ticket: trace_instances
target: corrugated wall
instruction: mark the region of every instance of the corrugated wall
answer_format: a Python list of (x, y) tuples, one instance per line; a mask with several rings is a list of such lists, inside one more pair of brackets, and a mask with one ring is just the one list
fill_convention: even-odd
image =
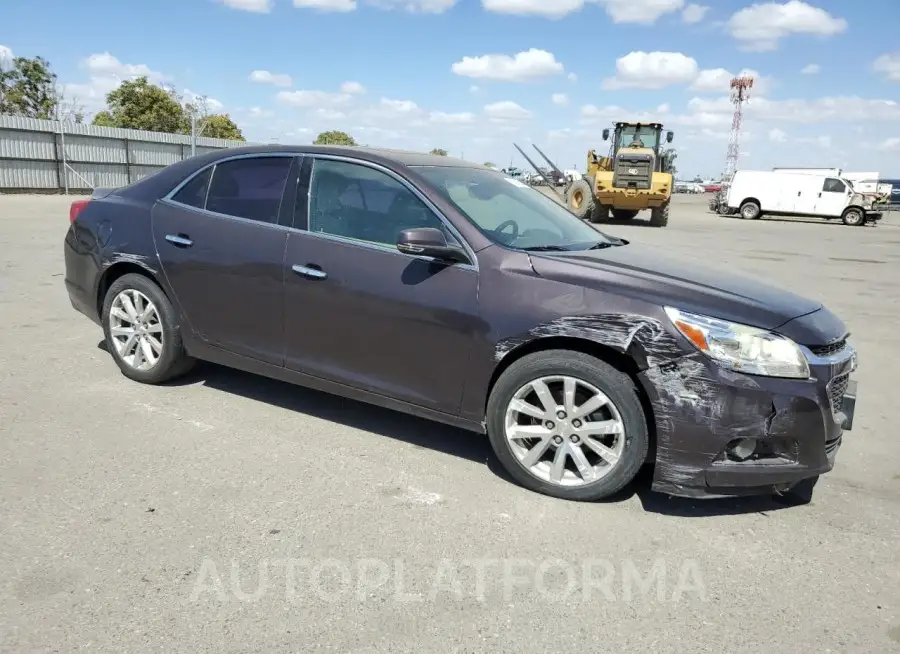
[[(0, 115), (0, 191), (45, 192), (64, 191), (67, 181), (69, 190), (87, 190), (101, 186), (123, 186), (191, 155), (191, 141), (189, 136), (32, 119), (15, 116)], [(244, 142), (201, 137), (197, 139), (196, 150), (197, 154), (248, 144)]]

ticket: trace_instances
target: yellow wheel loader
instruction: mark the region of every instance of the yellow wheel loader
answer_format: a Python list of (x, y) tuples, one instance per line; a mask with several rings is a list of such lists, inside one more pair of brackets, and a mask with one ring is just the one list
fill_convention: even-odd
[[(573, 214), (594, 223), (631, 220), (642, 210), (651, 210), (651, 225), (663, 227), (668, 224), (669, 205), (674, 182), (673, 176), (669, 170), (669, 160), (662, 154), (663, 126), (659, 123), (642, 123), (616, 122), (611, 136), (610, 129), (603, 129), (603, 141), (612, 139), (608, 156), (600, 158), (594, 150), (588, 152), (586, 173), (581, 177), (567, 182), (562, 192), (562, 199)], [(563, 174), (535, 145), (537, 151), (556, 173)], [(515, 146), (531, 165), (541, 174), (538, 168), (519, 147)], [(665, 143), (671, 143), (675, 134), (670, 131), (665, 133)]]

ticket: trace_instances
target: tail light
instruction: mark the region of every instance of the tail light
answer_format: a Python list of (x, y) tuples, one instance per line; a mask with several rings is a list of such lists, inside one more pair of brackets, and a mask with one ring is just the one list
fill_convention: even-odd
[(79, 200), (71, 203), (69, 214), (70, 224), (74, 223), (81, 212), (85, 207), (89, 204), (90, 200)]

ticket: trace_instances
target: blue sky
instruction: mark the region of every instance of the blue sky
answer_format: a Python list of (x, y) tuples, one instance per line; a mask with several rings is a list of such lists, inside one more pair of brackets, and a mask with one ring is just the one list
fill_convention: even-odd
[(866, 0), (865, 8), (834, 0), (783, 1), (753, 4), (748, 0), (441, 0), (158, 0), (148, 3), (101, 0), (33, 0), (0, 6), (0, 46), (17, 55), (49, 58), (69, 94), (92, 112), (102, 107), (104, 94), (130, 75), (148, 73), (152, 79), (173, 84), (180, 92), (209, 96), (211, 106), (229, 112), (250, 140), (309, 143), (320, 130), (344, 129), (366, 144), (419, 149), (441, 147), (472, 160), (524, 165), (511, 143), (536, 143), (564, 167), (583, 167), (587, 148), (606, 150), (599, 133), (615, 119), (658, 119), (675, 132), (681, 173), (714, 176), (721, 173), (731, 119), (726, 87), (730, 75), (749, 70), (757, 81), (745, 121), (741, 167), (835, 166), (900, 178), (900, 50), (887, 39), (870, 37), (873, 26), (900, 23), (900, 1)]

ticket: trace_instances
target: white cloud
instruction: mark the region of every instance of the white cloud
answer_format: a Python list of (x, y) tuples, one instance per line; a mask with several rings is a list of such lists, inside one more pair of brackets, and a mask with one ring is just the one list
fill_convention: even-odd
[(290, 75), (273, 73), (266, 70), (256, 70), (250, 73), (249, 80), (254, 83), (271, 84), (280, 87), (289, 87), (293, 84)]
[(753, 90), (757, 93), (764, 92), (770, 82), (768, 78), (761, 76), (756, 70), (744, 69), (735, 74), (723, 68), (701, 70), (690, 87), (694, 91), (710, 93), (730, 93), (730, 81), (736, 77), (752, 77), (754, 82)]
[(532, 48), (526, 51), (520, 52), (512, 56), (500, 54), (491, 54), (475, 57), (465, 57), (451, 66), (451, 71), (458, 75), (471, 78), (510, 81), (526, 81), (558, 74), (564, 71), (563, 65), (557, 61), (554, 55), (548, 51)]
[(658, 19), (667, 14), (682, 10), (685, 4), (685, 0), (592, 0), (603, 6), (614, 23), (627, 23), (650, 24), (655, 23)]
[(878, 57), (873, 63), (873, 69), (877, 72), (882, 73), (889, 81), (900, 82), (900, 52), (894, 52), (885, 54)]
[(882, 143), (878, 146), (878, 150), (886, 152), (900, 152), (900, 137), (893, 137), (887, 139)]
[(124, 64), (108, 52), (90, 55), (83, 63), (83, 67), (87, 69), (92, 76), (118, 79), (123, 80), (141, 76), (147, 76), (149, 81), (156, 83), (167, 81), (169, 77), (153, 70), (143, 64)]
[(450, 125), (466, 125), (474, 123), (476, 118), (474, 114), (469, 112), (451, 113), (447, 113), (438, 111), (430, 112), (428, 117), (429, 121), (435, 124)]
[(833, 36), (846, 30), (848, 25), (845, 19), (834, 17), (826, 11), (798, 0), (791, 0), (783, 4), (772, 2), (751, 5), (740, 10), (731, 16), (726, 25), (728, 32), (748, 50), (759, 51), (777, 50), (780, 40), (794, 34), (807, 34), (821, 36)]
[(784, 143), (787, 139), (787, 134), (783, 131), (779, 129), (775, 128), (769, 131), (768, 136), (769, 140), (775, 143)]
[(571, 72), (567, 75), (567, 79), (571, 82), (577, 82), (578, 78), (576, 74), (577, 73)]
[(346, 113), (332, 108), (324, 107), (320, 107), (314, 110), (313, 115), (317, 118), (328, 121), (338, 121), (347, 117)]
[(514, 15), (533, 15), (553, 19), (558, 19), (582, 9), (584, 5), (584, 0), (482, 0), (482, 7), (487, 11), (494, 13)]
[(671, 110), (671, 106), (667, 103), (663, 103), (657, 107), (656, 111), (661, 114), (668, 114)]
[(694, 59), (678, 52), (652, 52), (634, 51), (616, 60), (616, 76), (603, 81), (603, 88), (612, 90), (629, 88), (652, 89), (659, 89), (672, 85), (692, 82), (698, 76), (698, 65)]
[(206, 109), (211, 113), (220, 113), (224, 108), (224, 104), (220, 101), (214, 98), (193, 92), (189, 89), (184, 89), (182, 96), (182, 98), (185, 103), (198, 104), (205, 104)]
[(350, 102), (352, 96), (345, 93), (335, 93), (317, 90), (299, 90), (295, 91), (282, 91), (277, 94), (276, 99), (280, 102), (284, 104), (299, 108), (324, 108), (344, 105)]
[(357, 4), (356, 0), (293, 0), (293, 5), (295, 8), (316, 10), (322, 12), (330, 12), (345, 13), (357, 10)]
[[(821, 123), (833, 121), (845, 123), (858, 121), (889, 122), (900, 121), (900, 103), (892, 100), (868, 99), (852, 96), (835, 96), (808, 100), (804, 99), (774, 100), (759, 98), (750, 101), (745, 108), (745, 115), (750, 118), (787, 121), (801, 123)], [(733, 111), (733, 106), (726, 96), (716, 99), (694, 98), (687, 104), (690, 114), (707, 114), (727, 119)]]
[(692, 24), (701, 22), (711, 7), (695, 4), (688, 4), (682, 12), (682, 19), (684, 23)]
[(381, 98), (380, 103), (381, 107), (388, 110), (396, 113), (407, 114), (419, 111), (419, 107), (415, 102), (407, 100), (397, 100), (385, 98)]
[(342, 94), (355, 95), (361, 95), (366, 93), (366, 90), (364, 86), (358, 82), (354, 81), (345, 81), (340, 87), (340, 91)]
[(231, 8), (243, 11), (258, 13), (267, 13), (271, 11), (273, 3), (273, 0), (217, 0), (221, 3)]
[(821, 70), (821, 66), (817, 64), (808, 64), (800, 70), (801, 74), (810, 75), (818, 74)]
[(457, 0), (368, 0), (369, 4), (381, 9), (392, 10), (403, 10), (412, 13), (420, 13), (441, 14), (453, 7), (457, 2)]
[(551, 98), (552, 101), (555, 105), (564, 106), (569, 104), (569, 99), (567, 95), (563, 93), (554, 93)]
[(502, 101), (484, 106), (484, 113), (493, 121), (497, 122), (526, 120), (532, 117), (533, 113), (512, 101)]

